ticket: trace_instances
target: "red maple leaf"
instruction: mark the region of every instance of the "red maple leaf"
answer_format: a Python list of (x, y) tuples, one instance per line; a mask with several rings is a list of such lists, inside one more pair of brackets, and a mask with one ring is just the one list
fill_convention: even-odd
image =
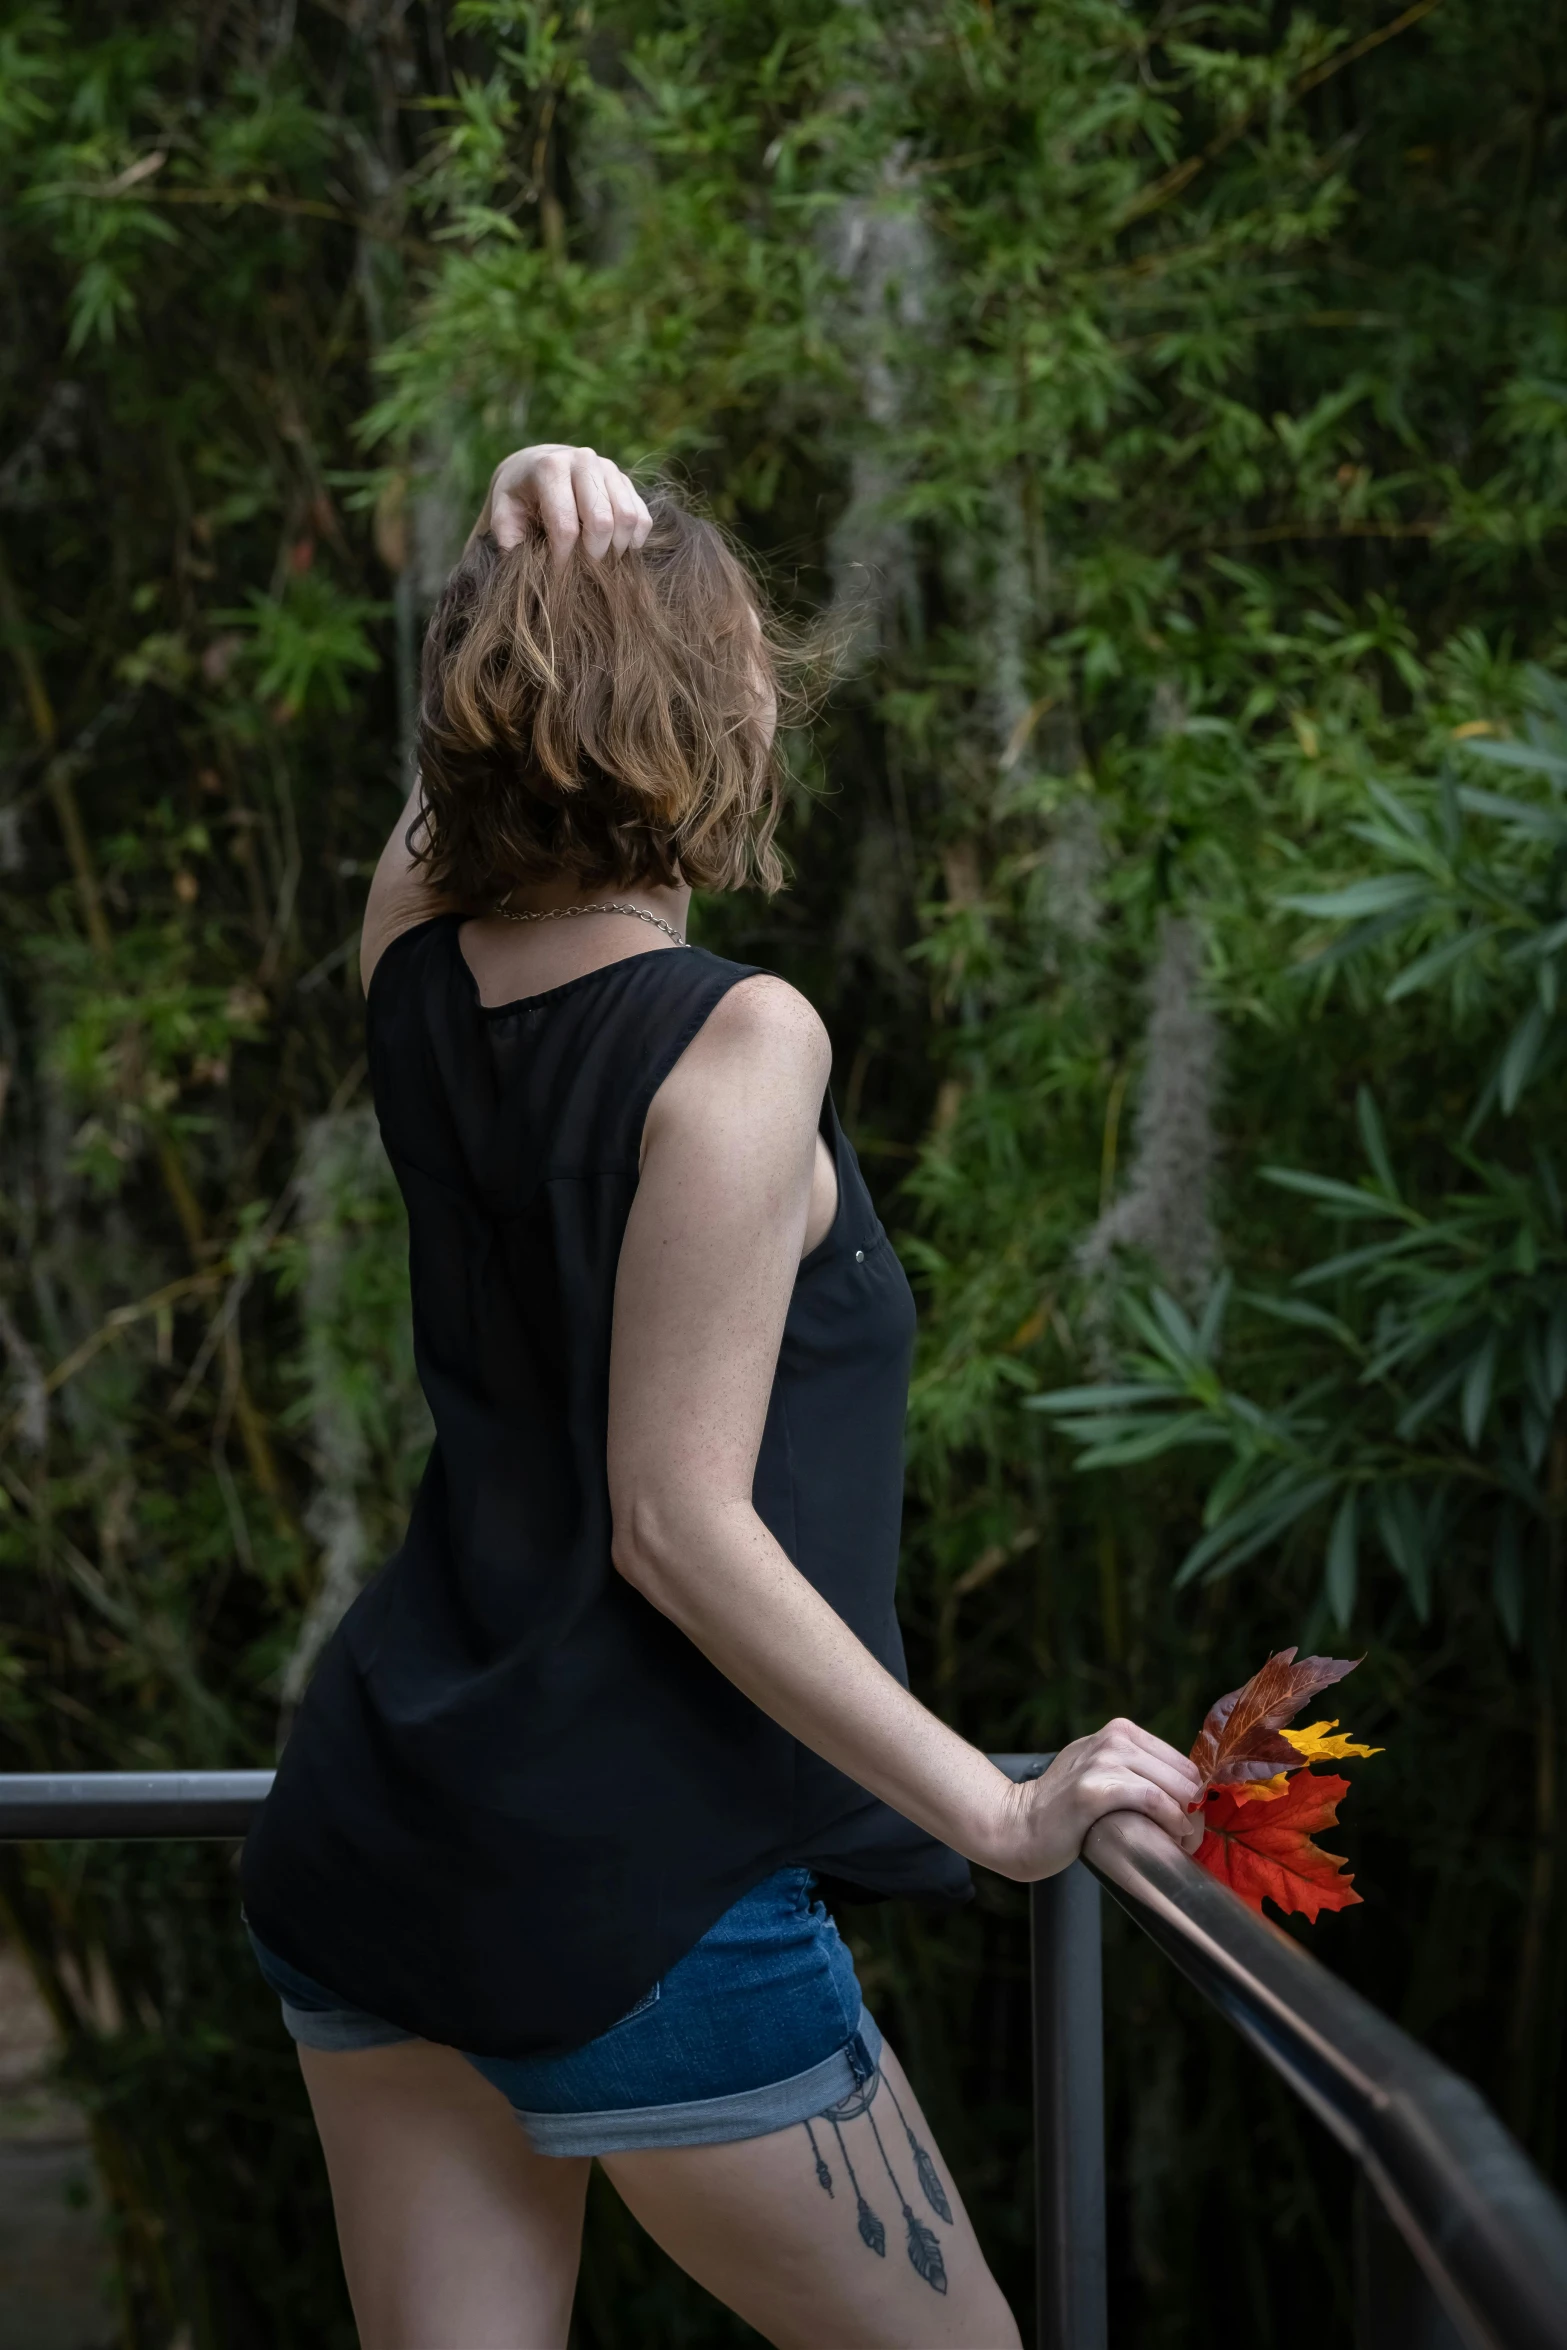
[(1278, 1734), (1313, 1695), (1353, 1671), (1358, 1661), (1313, 1657), (1296, 1662), (1293, 1646), (1274, 1655), (1245, 1685), (1218, 1700), (1209, 1712), (1189, 1754), (1209, 1788), (1270, 1779), (1280, 1772), (1300, 1769), (1301, 1754)]
[(1195, 1857), (1198, 1863), (1225, 1883), (1260, 1916), (1264, 1896), (1272, 1900), (1284, 1916), (1297, 1911), (1313, 1923), (1322, 1910), (1339, 1910), (1360, 1902), (1342, 1858), (1324, 1851), (1310, 1840), (1317, 1831), (1337, 1823), (1337, 1806), (1348, 1791), (1349, 1781), (1299, 1768), (1284, 1794), (1269, 1802), (1248, 1802), (1230, 1788), (1214, 1788), (1203, 1805), (1206, 1833)]

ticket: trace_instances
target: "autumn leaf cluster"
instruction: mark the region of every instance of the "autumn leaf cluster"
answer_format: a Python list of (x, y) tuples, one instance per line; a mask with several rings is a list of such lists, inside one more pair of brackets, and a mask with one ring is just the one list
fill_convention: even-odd
[(1296, 1731), (1285, 1726), (1312, 1698), (1347, 1675), (1359, 1660), (1312, 1657), (1297, 1662), (1294, 1647), (1275, 1653), (1251, 1679), (1213, 1704), (1189, 1753), (1203, 1777), (1205, 1834), (1195, 1859), (1261, 1915), (1265, 1897), (1284, 1914), (1300, 1913), (1313, 1922), (1323, 1910), (1339, 1910), (1361, 1902), (1343, 1860), (1314, 1842), (1317, 1832), (1334, 1825), (1350, 1782), (1310, 1767), (1318, 1761), (1365, 1757), (1380, 1751), (1340, 1733), (1338, 1719), (1318, 1721)]

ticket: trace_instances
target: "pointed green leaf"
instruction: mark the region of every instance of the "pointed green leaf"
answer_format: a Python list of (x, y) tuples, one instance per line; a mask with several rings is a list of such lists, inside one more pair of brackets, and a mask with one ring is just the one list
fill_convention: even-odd
[(1187, 1357), (1197, 1354), (1199, 1350), (1196, 1331), (1186, 1315), (1174, 1299), (1160, 1287), (1152, 1290), (1150, 1302), (1171, 1343)]
[(1355, 1608), (1358, 1568), (1358, 1497), (1352, 1486), (1345, 1494), (1335, 1515), (1328, 1541), (1325, 1564), (1325, 1590), (1335, 1623), (1343, 1630), (1350, 1623)]
[(1461, 803), (1467, 812), (1484, 816), (1506, 824), (1516, 833), (1549, 842), (1558, 841), (1567, 827), (1567, 821), (1560, 810), (1516, 799), (1510, 796), (1464, 787), (1460, 792)]
[(1402, 969), (1386, 990), (1385, 1000), (1392, 1004), (1433, 984), (1495, 936), (1493, 927), (1476, 925), (1428, 950)]
[(1408, 1487), (1401, 1483), (1385, 1483), (1374, 1489), (1373, 1509), (1382, 1546), (1407, 1588), (1418, 1619), (1423, 1623), (1428, 1619), (1430, 1607), (1429, 1560), (1418, 1511)]
[(1125, 1407), (1178, 1400), (1185, 1391), (1172, 1385), (1151, 1382), (1055, 1389), (1023, 1398), (1023, 1408), (1054, 1414), (1119, 1410)]
[(1529, 1396), (1539, 1414), (1548, 1422), (1556, 1398), (1552, 1391), (1547, 1352), (1549, 1323), (1543, 1316), (1536, 1316), (1526, 1325), (1522, 1347), (1522, 1359)]
[(1549, 1443), (1552, 1422), (1548, 1415), (1540, 1411), (1532, 1398), (1525, 1398), (1522, 1409), (1521, 1430), (1525, 1457), (1531, 1472), (1538, 1472), (1544, 1459)]
[(1539, 774), (1558, 782), (1567, 783), (1567, 759), (1533, 745), (1510, 741), (1489, 741), (1474, 738), (1463, 745), (1465, 754), (1498, 766)]
[(1528, 942), (1529, 951), (1541, 955), (1554, 955), (1567, 945), (1567, 919), (1561, 919), (1536, 938)]
[(1460, 1400), (1460, 1415), (1465, 1439), (1472, 1451), (1477, 1448), (1489, 1412), (1497, 1355), (1497, 1335), (1493, 1330), (1485, 1338), (1470, 1360), (1464, 1377)]
[(1492, 1569), (1492, 1597), (1509, 1646), (1516, 1649), (1522, 1636), (1524, 1591), (1523, 1564), (1518, 1513), (1512, 1505), (1505, 1505), (1499, 1513), (1493, 1548)]
[(1374, 1170), (1385, 1192), (1397, 1199), (1399, 1189), (1392, 1167), (1381, 1117), (1374, 1097), (1365, 1085), (1357, 1088), (1357, 1119), (1363, 1143)]
[(1232, 1287), (1232, 1277), (1227, 1270), (1220, 1273), (1212, 1285), (1205, 1301), (1196, 1339), (1197, 1351), (1206, 1360), (1210, 1360), (1217, 1348)]
[(1389, 1214), (1392, 1202), (1363, 1185), (1351, 1185), (1335, 1179), (1313, 1175), (1303, 1171), (1266, 1165), (1260, 1170), (1265, 1180), (1277, 1186), (1317, 1200), (1340, 1215), (1383, 1218)]
[(1371, 875), (1331, 892), (1281, 897), (1278, 902), (1283, 908), (1323, 920), (1360, 920), (1377, 914), (1409, 913), (1430, 900), (1431, 886), (1423, 876), (1404, 874)]
[(1081, 1455), (1075, 1466), (1084, 1473), (1100, 1468), (1128, 1466), (1159, 1457), (1169, 1451), (1199, 1444), (1223, 1443), (1224, 1427), (1207, 1414), (1194, 1413), (1170, 1418), (1126, 1438), (1098, 1443)]
[(1302, 1476), (1299, 1471), (1290, 1471), (1268, 1487), (1269, 1500), (1259, 1496), (1222, 1525), (1205, 1534), (1188, 1553), (1174, 1579), (1176, 1588), (1182, 1587), (1200, 1573), (1213, 1580), (1231, 1572), (1286, 1531), (1334, 1490), (1339, 1481), (1337, 1475)]
[(1551, 1403), (1554, 1407), (1567, 1387), (1567, 1297), (1559, 1297), (1552, 1311), (1546, 1342), (1546, 1370)]
[(1398, 1421), (1398, 1437), (1401, 1443), (1411, 1443), (1434, 1413), (1440, 1410), (1464, 1379), (1465, 1363), (1450, 1363), (1440, 1377), (1401, 1412)]
[(1314, 1329), (1332, 1337), (1355, 1354), (1362, 1352), (1361, 1343), (1351, 1328), (1341, 1318), (1303, 1300), (1271, 1297), (1261, 1293), (1245, 1293), (1245, 1302), (1256, 1310), (1274, 1319), (1303, 1328)]
[(1548, 1028), (1547, 1015), (1539, 1001), (1535, 1001), (1516, 1027), (1503, 1055), (1498, 1072), (1498, 1091), (1503, 1114), (1511, 1114), (1534, 1069)]

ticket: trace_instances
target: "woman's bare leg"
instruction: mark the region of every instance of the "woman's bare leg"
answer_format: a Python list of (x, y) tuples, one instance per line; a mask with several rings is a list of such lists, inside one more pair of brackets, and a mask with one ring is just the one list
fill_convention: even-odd
[(343, 2262), (363, 2350), (565, 2350), (579, 2255), (589, 2161), (535, 2154), (505, 2099), (455, 2051), (415, 2040), (382, 2049), (328, 2053), (301, 2048), (298, 2054), (327, 2162)]
[(1019, 2331), (984, 2260), (968, 2219), (900, 2065), (888, 2049), (867, 2107), (862, 2096), (805, 2124), (735, 2144), (603, 2156), (602, 2166), (632, 2213), (672, 2258), (779, 2350), (1018, 2350)]

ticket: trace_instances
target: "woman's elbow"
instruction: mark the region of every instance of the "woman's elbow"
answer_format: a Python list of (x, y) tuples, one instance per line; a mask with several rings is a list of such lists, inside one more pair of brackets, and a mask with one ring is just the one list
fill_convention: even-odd
[(619, 1575), (683, 1629), (695, 1636), (720, 1595), (744, 1581), (744, 1568), (758, 1524), (750, 1497), (717, 1495), (702, 1485), (656, 1480), (618, 1491), (612, 1478), (612, 1562)]
[(672, 1512), (654, 1495), (642, 1493), (615, 1502), (610, 1557), (617, 1573), (661, 1612), (674, 1614), (671, 1572), (682, 1548), (674, 1529)]

